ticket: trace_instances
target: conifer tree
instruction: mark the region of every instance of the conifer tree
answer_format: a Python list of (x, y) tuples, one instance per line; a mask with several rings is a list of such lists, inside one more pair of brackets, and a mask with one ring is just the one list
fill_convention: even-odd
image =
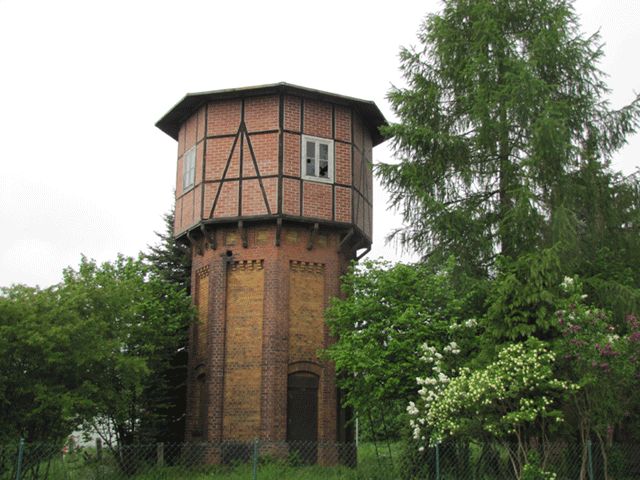
[[(166, 395), (165, 401), (161, 406), (162, 411), (158, 412), (165, 419), (164, 428), (159, 432), (157, 440), (165, 442), (184, 442), (184, 436), (186, 413), (186, 386), (188, 357), (186, 341), (187, 335), (185, 330), (183, 338), (185, 342), (177, 351), (173, 352), (170, 362), (162, 373), (164, 379), (170, 387), (165, 391)], [(174, 212), (172, 211), (163, 216), (165, 223), (165, 232), (156, 232), (159, 241), (156, 245), (148, 247), (149, 252), (144, 255), (145, 260), (149, 263), (155, 275), (167, 282), (177, 286), (189, 294), (191, 279), (191, 259), (189, 249), (177, 242), (173, 233), (174, 219)]]
[[(427, 17), (419, 33), (419, 47), (401, 50), (401, 67), (407, 87), (393, 87), (388, 96), (399, 121), (384, 132), (392, 138), (398, 163), (378, 166), (383, 185), (390, 191), (393, 205), (401, 209), (406, 226), (396, 233), (404, 245), (436, 261), (454, 254), (470, 271), (480, 276), (493, 275), (498, 268), (497, 259), (512, 261), (525, 254), (574, 240), (586, 212), (575, 202), (576, 182), (590, 172), (592, 179), (605, 177), (612, 155), (624, 145), (628, 135), (637, 130), (640, 111), (640, 97), (616, 111), (606, 101), (608, 90), (597, 64), (603, 53), (597, 34), (586, 38), (581, 32), (576, 14), (569, 0), (446, 0), (441, 12)], [(580, 198), (590, 197), (592, 193), (584, 189)], [(580, 187), (590, 188), (584, 181)]]
[(191, 262), (190, 253), (188, 249), (177, 242), (173, 234), (174, 216), (174, 212), (172, 211), (163, 216), (165, 224), (165, 228), (164, 232), (156, 232), (159, 242), (155, 245), (148, 247), (150, 252), (143, 255), (149, 264), (150, 263), (156, 273), (163, 279), (183, 287), (189, 294), (190, 288)]

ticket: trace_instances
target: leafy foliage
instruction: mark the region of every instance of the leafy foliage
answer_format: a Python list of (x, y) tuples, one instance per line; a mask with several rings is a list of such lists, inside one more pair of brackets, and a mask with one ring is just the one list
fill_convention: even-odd
[[(628, 315), (624, 324), (617, 326), (610, 312), (586, 303), (588, 296), (583, 293), (582, 283), (576, 278), (566, 277), (562, 285), (566, 294), (556, 314), (561, 334), (555, 341), (555, 349), (560, 357), (559, 370), (564, 377), (573, 379), (581, 388), (571, 396), (571, 401), (566, 403), (565, 409), (574, 429), (584, 445), (594, 437), (598, 440), (603, 461), (607, 461), (606, 445), (612, 437), (616, 426), (633, 422), (635, 416), (631, 413), (638, 408), (637, 399), (627, 393), (635, 391), (640, 387), (640, 367), (638, 363), (640, 352), (640, 323), (634, 315)], [(587, 451), (583, 447), (582, 456), (582, 471), (586, 471)], [(637, 436), (637, 430), (631, 430)]]
[(408, 410), (414, 417), (411, 421), (414, 438), (424, 445), (427, 441), (434, 445), (449, 437), (488, 438), (504, 442), (508, 446), (509, 442), (516, 441), (518, 446), (509, 450), (515, 473), (518, 478), (528, 460), (528, 450), (534, 439), (545, 442), (554, 422), (562, 422), (561, 405), (570, 392), (577, 390), (578, 386), (568, 381), (557, 378), (554, 370), (555, 354), (542, 342), (532, 337), (525, 342), (511, 344), (501, 349), (496, 360), (483, 367), (473, 369), (462, 367), (452, 378), (443, 373), (440, 363), (429, 356), (426, 361), (434, 364), (432, 368), (433, 376), (417, 380), (423, 386), (420, 391), (420, 399), (417, 405), (410, 403)]
[(76, 312), (65, 307), (61, 302), (61, 293), (58, 286), (43, 290), (17, 285), (0, 290), (0, 443), (13, 442), (20, 437), (32, 442), (61, 440), (72, 431), (81, 418), (81, 414), (88, 406), (83, 392), (85, 377), (94, 373), (93, 354), (99, 346), (99, 338), (93, 325), (84, 321)]
[(500, 261), (500, 272), (493, 281), (487, 297), (487, 309), (483, 321), (487, 330), (488, 342), (499, 344), (506, 341), (523, 340), (533, 335), (543, 339), (552, 338), (557, 332), (554, 314), (560, 293), (559, 287), (562, 269), (561, 262), (561, 249), (558, 244), (553, 247), (522, 255), (511, 261)]
[[(331, 330), (340, 340), (328, 349), (327, 354), (335, 362), (340, 386), (345, 392), (346, 404), (355, 408), (363, 420), (370, 419), (373, 424), (387, 423), (390, 430), (397, 434), (399, 418), (403, 413), (408, 399), (415, 397), (415, 378), (420, 375), (421, 367), (416, 360), (422, 344), (429, 339), (443, 347), (454, 334), (452, 326), (461, 325), (466, 319), (462, 316), (471, 311), (475, 292), (472, 288), (465, 292), (456, 287), (451, 274), (455, 265), (452, 259), (441, 271), (435, 271), (424, 265), (391, 264), (380, 261), (367, 261), (361, 266), (352, 268), (343, 279), (344, 300), (334, 299), (326, 315)], [(472, 332), (466, 334), (465, 348), (472, 349)]]
[(83, 258), (77, 270), (66, 269), (61, 291), (65, 304), (87, 322), (94, 325), (101, 342), (92, 357), (97, 366), (92, 376), (86, 379), (84, 392), (91, 403), (91, 422), (110, 445), (127, 445), (153, 435), (162, 419), (157, 412), (166, 400), (167, 387), (166, 379), (158, 374), (166, 369), (173, 353), (185, 343), (185, 326), (190, 322), (192, 313), (189, 299), (181, 289), (152, 273), (150, 268), (141, 260), (119, 256), (115, 262), (100, 265)]
[(500, 351), (496, 360), (484, 367), (475, 369), (463, 368), (451, 379), (440, 371), (432, 378), (436, 385), (443, 385), (434, 396), (433, 389), (421, 389), (421, 404), (424, 408), (423, 413), (424, 422), (420, 421), (420, 409), (414, 410), (419, 419), (414, 422), (416, 430), (413, 435), (420, 436), (420, 424), (426, 424), (430, 430), (430, 441), (437, 444), (445, 438), (465, 431), (476, 433), (483, 430), (498, 438), (509, 438), (512, 434), (522, 438), (526, 433), (526, 427), (537, 421), (561, 419), (561, 412), (557, 409), (558, 403), (554, 401), (553, 392), (559, 397), (565, 392), (577, 389), (577, 385), (555, 378), (553, 365), (557, 357), (541, 341), (531, 338), (525, 342), (508, 345)]
[(184, 291), (157, 275), (140, 259), (119, 257), (116, 261), (99, 265), (83, 257), (78, 268), (65, 270), (63, 283), (45, 290), (19, 286), (3, 289), (0, 299), (0, 430), (4, 439), (13, 441), (20, 436), (30, 441), (59, 441), (83, 423), (95, 426), (110, 446), (124, 445), (155, 436), (164, 423), (163, 406), (167, 400), (170, 387), (163, 375), (174, 352), (185, 343), (185, 328), (192, 318), (190, 300)]

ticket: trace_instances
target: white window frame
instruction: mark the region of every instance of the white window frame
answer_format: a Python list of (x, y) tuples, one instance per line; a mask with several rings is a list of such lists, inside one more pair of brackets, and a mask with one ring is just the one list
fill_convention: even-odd
[(194, 146), (186, 152), (183, 157), (183, 184), (182, 184), (184, 192), (194, 187), (195, 183), (196, 155), (196, 147)]
[[(317, 137), (306, 135), (302, 135), (301, 138), (302, 145), (301, 152), (301, 177), (306, 180), (327, 183), (334, 183), (334, 141), (331, 139)], [(308, 175), (306, 172), (307, 142), (313, 142), (316, 146), (316, 154), (315, 175)], [(328, 177), (319, 177), (319, 161), (318, 157), (320, 144), (328, 145)]]

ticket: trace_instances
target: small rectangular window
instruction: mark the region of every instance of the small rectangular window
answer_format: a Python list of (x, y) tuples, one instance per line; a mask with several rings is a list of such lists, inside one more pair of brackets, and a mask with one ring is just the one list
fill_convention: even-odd
[(334, 163), (333, 161), (334, 155), (334, 145), (333, 140), (303, 135), (302, 142), (302, 177), (306, 179), (325, 182), (333, 182)]
[(185, 153), (183, 159), (183, 190), (187, 190), (194, 186), (195, 180), (196, 149), (197, 148), (193, 147)]

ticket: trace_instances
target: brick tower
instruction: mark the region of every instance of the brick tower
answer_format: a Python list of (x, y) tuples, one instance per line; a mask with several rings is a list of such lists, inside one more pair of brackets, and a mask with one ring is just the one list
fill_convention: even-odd
[(339, 402), (334, 368), (316, 353), (332, 341), (322, 315), (331, 297), (339, 295), (339, 279), (351, 260), (370, 249), (372, 225), (372, 148), (383, 140), (377, 129), (386, 122), (375, 103), (282, 83), (264, 86), (188, 94), (156, 124), (178, 142), (175, 218), (175, 236), (192, 246), (192, 295), (199, 319), (190, 332), (186, 437), (188, 441), (246, 441), (250, 440), (342, 442), (351, 440)]

